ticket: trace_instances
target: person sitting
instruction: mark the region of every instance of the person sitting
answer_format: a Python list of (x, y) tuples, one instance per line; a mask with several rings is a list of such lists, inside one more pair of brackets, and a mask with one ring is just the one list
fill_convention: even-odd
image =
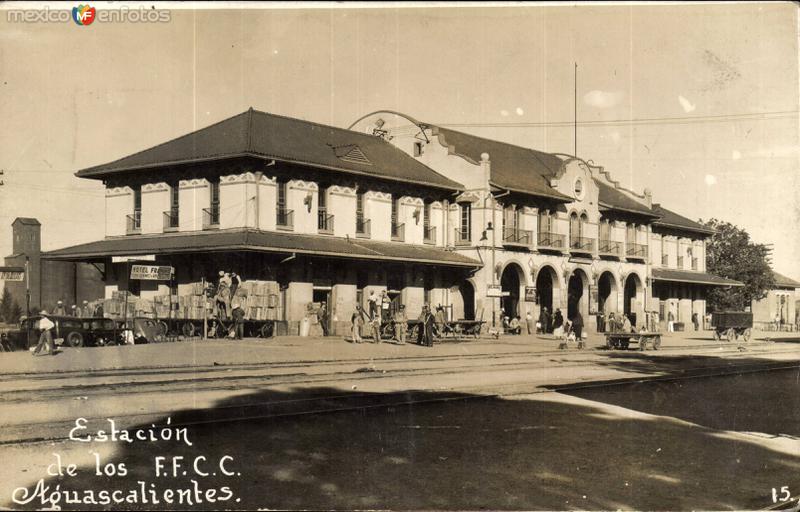
[(514, 316), (511, 320), (509, 324), (508, 332), (511, 334), (520, 335), (521, 333), (521, 325), (518, 317)]

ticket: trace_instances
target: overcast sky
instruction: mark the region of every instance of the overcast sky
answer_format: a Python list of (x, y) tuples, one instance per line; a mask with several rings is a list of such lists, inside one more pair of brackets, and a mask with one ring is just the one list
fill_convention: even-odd
[(728, 4), (477, 7), (334, 9), (247, 9), (213, 10), (171, 9), (169, 23), (10, 23), (0, 10), (0, 168), (6, 172), (0, 191), (0, 255), (11, 253), (10, 224), (15, 216), (35, 216), (42, 222), (44, 247), (50, 249), (102, 238), (104, 233), (102, 185), (72, 176), (79, 169), (113, 160), (244, 111), (247, 107), (344, 127), (362, 115), (380, 109), (398, 110), (431, 123), (450, 124), (457, 129), (550, 152), (573, 153), (573, 70), (578, 62), (578, 155), (605, 167), (627, 187), (653, 189), (654, 200), (692, 219), (716, 217), (744, 227), (757, 242), (774, 243), (775, 269), (799, 280), (800, 222), (797, 7), (792, 4)]

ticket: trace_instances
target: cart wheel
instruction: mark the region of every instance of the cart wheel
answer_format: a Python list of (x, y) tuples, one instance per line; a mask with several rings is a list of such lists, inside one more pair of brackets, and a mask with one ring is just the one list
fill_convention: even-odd
[(714, 339), (716, 341), (720, 341), (721, 337), (720, 331), (715, 329), (713, 333)]
[(733, 328), (729, 328), (726, 334), (726, 338), (728, 342), (732, 342), (735, 340), (736, 336), (735, 330)]
[(658, 336), (654, 339), (653, 344), (653, 349), (658, 351), (661, 345), (661, 338), (662, 337)]
[(66, 338), (67, 343), (70, 347), (74, 347), (76, 348), (84, 346), (84, 339), (83, 335), (79, 332), (70, 332)]
[(641, 351), (645, 351), (646, 349), (647, 342), (645, 338), (644, 337), (640, 337), (638, 338), (639, 346), (639, 350)]
[(749, 342), (751, 338), (752, 333), (752, 329), (748, 328), (743, 332), (742, 336), (745, 342)]
[(182, 329), (181, 327), (182, 332), (185, 336), (190, 337), (194, 335), (196, 330), (194, 324), (190, 322), (186, 322), (182, 325)]
[(158, 327), (158, 333), (162, 336), (166, 336), (168, 333), (168, 326), (166, 322), (162, 321), (158, 321), (157, 323)]
[(273, 336), (274, 326), (275, 325), (271, 322), (265, 322), (260, 329), (260, 333), (261, 337), (265, 338), (269, 338)]

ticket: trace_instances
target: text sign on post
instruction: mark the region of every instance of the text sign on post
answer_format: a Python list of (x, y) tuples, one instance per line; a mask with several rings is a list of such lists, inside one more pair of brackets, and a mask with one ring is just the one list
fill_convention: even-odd
[(486, 296), (489, 297), (501, 297), (502, 295), (502, 290), (500, 285), (490, 285), (487, 287), (487, 291)]
[(131, 265), (131, 270), (130, 279), (145, 280), (170, 280), (174, 269), (170, 266), (135, 265)]

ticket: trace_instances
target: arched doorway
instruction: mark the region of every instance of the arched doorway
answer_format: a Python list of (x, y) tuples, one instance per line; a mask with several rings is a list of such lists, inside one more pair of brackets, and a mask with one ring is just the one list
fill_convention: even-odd
[(504, 295), (501, 299), (501, 310), (503, 315), (512, 318), (520, 315), (519, 307), (521, 286), (524, 281), (524, 275), (521, 267), (514, 263), (509, 263), (503, 271), (501, 278), (501, 289)]
[(617, 284), (612, 273), (608, 271), (602, 273), (598, 279), (598, 309), (601, 314), (606, 315), (610, 312), (617, 312)]
[(586, 317), (588, 313), (588, 278), (582, 270), (576, 269), (569, 278), (567, 290), (568, 305), (567, 318), (570, 319), (574, 318), (577, 312), (580, 311), (586, 323)]
[[(536, 294), (536, 300), (539, 307), (539, 313), (546, 307), (548, 314), (553, 314), (554, 296), (554, 287), (558, 286), (558, 276), (555, 270), (549, 266), (544, 266), (538, 271), (535, 282)], [(550, 326), (543, 325), (543, 328)], [(551, 332), (551, 328), (546, 332)]]
[(624, 293), (623, 312), (630, 320), (632, 325), (637, 326), (637, 321), (641, 321), (644, 319), (642, 318), (637, 319), (637, 314), (643, 305), (640, 303), (643, 290), (641, 281), (637, 274), (632, 273), (627, 276), (624, 285)]
[(465, 280), (459, 285), (459, 289), (464, 309), (464, 320), (475, 320), (475, 293), (474, 288), (471, 282)]

